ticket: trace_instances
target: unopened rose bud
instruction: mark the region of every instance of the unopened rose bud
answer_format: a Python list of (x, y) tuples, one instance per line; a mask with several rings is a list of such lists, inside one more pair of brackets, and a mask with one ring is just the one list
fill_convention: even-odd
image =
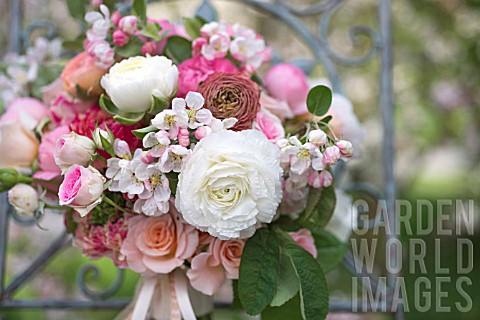
[(333, 179), (333, 178), (329, 171), (324, 170), (320, 172), (314, 171), (309, 174), (308, 180), (308, 184), (314, 188), (328, 187), (332, 185)]
[(113, 34), (113, 42), (116, 46), (121, 47), (128, 43), (129, 37), (127, 34), (120, 30), (116, 30)]
[(8, 193), (8, 199), (10, 203), (15, 209), (19, 214), (29, 215), (33, 215), (38, 208), (39, 202), (39, 197), (37, 192), (32, 186), (25, 184), (21, 183), (14, 186)]
[(341, 140), (337, 142), (336, 145), (339, 149), (342, 157), (342, 160), (347, 160), (347, 159), (352, 157), (353, 153), (353, 147), (351, 142), (345, 140)]
[(119, 22), (119, 26), (120, 30), (130, 35), (134, 33), (137, 29), (137, 17), (133, 16), (126, 16), (122, 18), (121, 18)]
[(212, 129), (208, 127), (204, 126), (203, 126), (196, 129), (195, 134), (194, 134), (197, 140), (200, 140), (207, 136), (208, 134), (212, 132)]
[(324, 145), (327, 141), (327, 136), (325, 132), (323, 130), (317, 129), (318, 130), (313, 130), (309, 132), (308, 137), (308, 141), (316, 146), (320, 146)]
[(333, 165), (339, 160), (341, 155), (340, 153), (340, 149), (336, 146), (335, 145), (333, 146), (327, 147), (323, 155), (323, 161), (325, 165)]
[(62, 171), (62, 175), (71, 165), (78, 164), (86, 167), (92, 159), (96, 149), (95, 144), (92, 140), (87, 137), (72, 132), (68, 134), (61, 136), (57, 141), (54, 153), (54, 158), (57, 165)]
[(110, 133), (105, 130), (101, 129), (97, 127), (93, 132), (92, 135), (93, 140), (95, 144), (98, 149), (104, 150), (104, 146), (101, 137), (102, 137), (111, 145), (114, 141), (114, 137)]

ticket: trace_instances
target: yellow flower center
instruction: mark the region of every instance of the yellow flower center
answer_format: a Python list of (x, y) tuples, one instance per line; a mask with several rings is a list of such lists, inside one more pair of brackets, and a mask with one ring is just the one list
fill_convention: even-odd
[(136, 69), (142, 68), (144, 64), (144, 61), (142, 60), (135, 60), (131, 61), (126, 61), (122, 64), (120, 64), (119, 63), (118, 68), (116, 71), (119, 73), (127, 73)]
[(305, 159), (310, 158), (310, 154), (308, 150), (305, 148), (301, 148), (297, 156), (297, 157), (301, 159)]

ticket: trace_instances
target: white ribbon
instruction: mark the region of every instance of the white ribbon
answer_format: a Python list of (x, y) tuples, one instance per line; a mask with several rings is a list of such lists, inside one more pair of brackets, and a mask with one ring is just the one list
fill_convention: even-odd
[(188, 291), (187, 280), (185, 273), (179, 269), (174, 271), (173, 277), (174, 275), (175, 291), (176, 295), (178, 304), (180, 309), (180, 311), (184, 320), (197, 320), (192, 306), (190, 300)]
[(134, 309), (132, 315), (132, 320), (145, 320), (150, 306), (157, 282), (157, 278), (147, 277), (142, 277), (142, 283), (140, 291), (138, 295)]

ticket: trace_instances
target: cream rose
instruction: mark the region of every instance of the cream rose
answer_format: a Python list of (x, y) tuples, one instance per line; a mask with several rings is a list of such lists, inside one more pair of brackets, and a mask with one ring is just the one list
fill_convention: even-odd
[(176, 206), (187, 222), (208, 233), (223, 240), (235, 238), (244, 238), (253, 236), (257, 222), (270, 223), (282, 198), (281, 183), (280, 151), (274, 144), (270, 143), (262, 133), (254, 130), (248, 130), (236, 132), (226, 130), (208, 135), (198, 143), (192, 153), (184, 162), (179, 178), (176, 197)]
[(11, 205), (15, 208), (18, 213), (28, 215), (33, 215), (37, 209), (39, 204), (39, 197), (37, 191), (31, 186), (23, 183), (19, 183), (12, 188), (8, 193), (8, 199)]
[(173, 96), (177, 90), (178, 74), (178, 69), (170, 60), (163, 56), (155, 56), (149, 57), (137, 56), (122, 61), (114, 65), (109, 71), (109, 73), (102, 77), (101, 84), (115, 105), (120, 111), (125, 112), (139, 113), (147, 111), (151, 107), (153, 95), (158, 97), (167, 99)]
[(63, 135), (57, 140), (54, 152), (54, 161), (61, 170), (63, 175), (73, 164), (78, 164), (83, 166), (87, 166), (94, 156), (96, 147), (94, 141), (85, 136), (79, 135), (73, 131), (68, 134)]

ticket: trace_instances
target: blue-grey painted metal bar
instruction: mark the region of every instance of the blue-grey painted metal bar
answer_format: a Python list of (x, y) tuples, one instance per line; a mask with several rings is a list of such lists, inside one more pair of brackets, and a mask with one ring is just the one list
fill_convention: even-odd
[(3, 297), (8, 298), (12, 296), (18, 288), (22, 286), (25, 282), (41, 270), (51, 258), (57, 254), (63, 247), (71, 241), (71, 237), (65, 230), (45, 251), (41, 252), (33, 262), (13, 280), (11, 282), (3, 292)]
[(98, 267), (94, 265), (84, 265), (79, 271), (77, 277), (77, 283), (80, 289), (89, 299), (94, 300), (105, 300), (112, 297), (119, 289), (121, 286), (125, 277), (125, 270), (117, 267), (117, 276), (114, 281), (110, 287), (103, 290), (93, 290), (88, 287), (86, 283), (86, 278), (88, 274), (92, 275), (94, 280), (98, 280), (100, 277), (100, 271)]
[(9, 207), (7, 198), (7, 194), (8, 193), (4, 192), (0, 194), (0, 298), (2, 298), (5, 285), (6, 265), (7, 252), (8, 234), (8, 207)]
[(9, 4), (10, 9), (9, 34), (7, 49), (7, 53), (8, 52), (20, 53), (21, 35), (22, 11), (23, 0), (10, 0)]

